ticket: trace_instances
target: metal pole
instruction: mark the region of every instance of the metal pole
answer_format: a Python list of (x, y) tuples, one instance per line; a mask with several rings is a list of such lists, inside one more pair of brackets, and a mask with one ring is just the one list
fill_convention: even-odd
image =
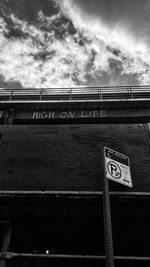
[(108, 179), (106, 178), (105, 163), (104, 151), (102, 151), (102, 170), (103, 168), (102, 177), (102, 181), (103, 199), (103, 207), (104, 225), (104, 229), (105, 245), (106, 263), (106, 267), (114, 267), (114, 263), (113, 248), (112, 230), (111, 219), (111, 210), (110, 205), (109, 188)]
[(5, 267), (6, 265), (6, 255), (5, 255), (9, 248), (11, 236), (12, 231), (11, 227), (7, 227), (5, 231), (3, 243), (2, 247), (2, 251), (0, 261), (0, 267)]

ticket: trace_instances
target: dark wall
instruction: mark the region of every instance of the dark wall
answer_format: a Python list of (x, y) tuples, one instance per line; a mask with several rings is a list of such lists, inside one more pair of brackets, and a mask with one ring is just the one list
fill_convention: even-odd
[[(150, 151), (147, 127), (143, 125), (133, 124), (113, 124), (108, 125), (102, 124), (100, 125), (54, 125), (14, 126), (16, 125), (9, 126), (5, 133), (4, 139), (0, 146), (0, 190), (77, 190), (86, 191), (101, 190), (101, 159), (100, 148), (106, 146), (124, 154), (130, 158), (132, 176), (134, 188), (131, 189), (123, 185), (120, 185), (110, 181), (110, 189), (117, 191), (150, 191), (150, 180), (149, 176), (150, 170)], [(0, 127), (1, 132), (3, 134), (5, 125)]]

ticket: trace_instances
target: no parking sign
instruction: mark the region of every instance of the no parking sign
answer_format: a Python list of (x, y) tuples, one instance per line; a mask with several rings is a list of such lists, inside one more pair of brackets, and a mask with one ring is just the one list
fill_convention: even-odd
[(117, 182), (125, 185), (129, 187), (133, 187), (131, 175), (129, 158), (126, 156), (120, 153), (106, 147), (105, 146), (104, 150), (105, 168), (106, 178)]

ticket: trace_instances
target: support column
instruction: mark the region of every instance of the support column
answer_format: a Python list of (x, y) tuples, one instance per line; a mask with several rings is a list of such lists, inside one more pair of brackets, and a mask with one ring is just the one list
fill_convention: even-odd
[(5, 254), (9, 249), (10, 242), (11, 238), (12, 229), (9, 225), (5, 230), (4, 238), (3, 241), (1, 254), (0, 263), (0, 267), (5, 267), (6, 265), (6, 261)]
[(145, 134), (148, 147), (150, 150), (150, 123), (146, 123), (142, 125), (144, 125)]

